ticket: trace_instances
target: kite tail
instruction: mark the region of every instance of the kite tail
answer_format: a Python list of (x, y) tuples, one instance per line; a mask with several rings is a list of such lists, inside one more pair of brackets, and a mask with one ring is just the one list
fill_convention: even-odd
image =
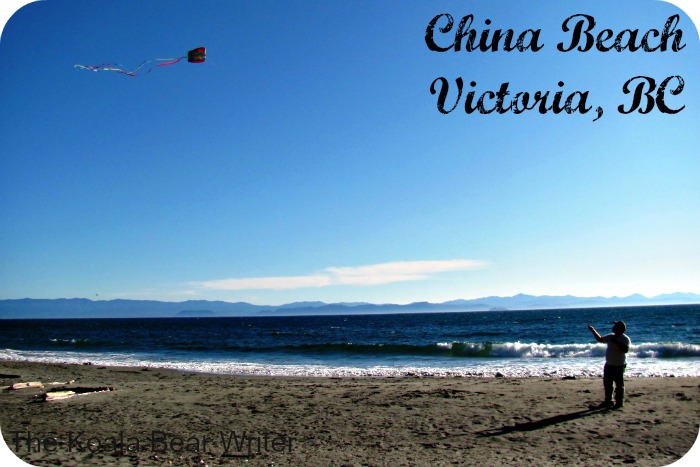
[(120, 68), (121, 65), (112, 64), (88, 65), (83, 65), (77, 64), (73, 66), (76, 68), (88, 70), (97, 72), (98, 71), (112, 71), (131, 76), (135, 76), (137, 75), (133, 72)]
[(183, 56), (175, 59), (155, 59), (158, 60), (171, 60), (164, 63), (157, 64), (157, 66), (166, 66), (178, 63), (180, 61), (185, 58), (188, 58)]
[(146, 69), (142, 72), (138, 72), (141, 70), (147, 65), (154, 62), (165, 62), (163, 63), (156, 63), (155, 66), (166, 66), (175, 64), (188, 57), (177, 57), (179, 58), (155, 59), (148, 60), (131, 70), (125, 70), (121, 65), (115, 64), (102, 64), (93, 66), (91, 65), (82, 65), (78, 64), (74, 65), (75, 68), (84, 69), (92, 71), (112, 71), (130, 76), (137, 76), (149, 73), (152, 68), (152, 66)]

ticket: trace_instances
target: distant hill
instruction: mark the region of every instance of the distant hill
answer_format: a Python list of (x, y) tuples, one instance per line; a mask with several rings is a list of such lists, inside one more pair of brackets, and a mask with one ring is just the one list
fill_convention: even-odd
[(138, 300), (93, 300), (81, 298), (65, 299), (18, 299), (0, 300), (0, 319), (94, 318), (204, 317), (253, 316), (334, 315), (435, 312), (490, 311), (562, 308), (582, 308), (687, 304), (700, 304), (700, 294), (674, 293), (649, 298), (638, 294), (622, 297), (535, 296), (520, 294), (510, 297), (488, 297), (473, 299), (454, 300), (441, 303), (417, 302), (403, 305), (395, 304), (348, 303), (298, 302), (277, 306), (256, 305), (244, 302), (202, 301), (167, 302)]

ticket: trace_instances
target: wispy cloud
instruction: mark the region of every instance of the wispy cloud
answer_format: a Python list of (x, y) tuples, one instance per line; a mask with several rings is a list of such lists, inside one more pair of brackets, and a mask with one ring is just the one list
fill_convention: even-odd
[(237, 278), (206, 281), (198, 283), (202, 288), (212, 290), (239, 290), (262, 289), (274, 289), (278, 290), (303, 288), (312, 287), (322, 287), (331, 285), (331, 277), (321, 274), (316, 275), (298, 276), (267, 277), (245, 278)]
[(476, 269), (486, 267), (487, 263), (479, 260), (459, 259), (451, 260), (419, 261), (406, 261), (392, 262), (354, 267), (329, 267), (313, 274), (298, 276), (263, 277), (245, 278), (236, 278), (205, 281), (196, 283), (199, 287), (209, 290), (240, 290), (263, 289), (282, 290), (304, 288), (316, 288), (337, 285), (374, 286), (398, 282), (426, 280), (440, 273), (454, 271)]

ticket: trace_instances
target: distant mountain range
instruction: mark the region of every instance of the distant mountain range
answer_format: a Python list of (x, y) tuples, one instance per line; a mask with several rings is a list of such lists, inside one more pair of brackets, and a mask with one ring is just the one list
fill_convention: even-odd
[(93, 300), (76, 298), (70, 299), (18, 299), (0, 300), (0, 319), (85, 318), (209, 317), (324, 315), (442, 312), (522, 310), (530, 309), (577, 308), (694, 304), (700, 304), (700, 294), (676, 293), (655, 296), (651, 298), (636, 294), (625, 297), (536, 296), (521, 294), (510, 297), (486, 297), (477, 299), (455, 300), (439, 303), (417, 302), (404, 305), (394, 304), (348, 303), (298, 302), (277, 306), (254, 305), (245, 302), (203, 301), (168, 302), (139, 300)]

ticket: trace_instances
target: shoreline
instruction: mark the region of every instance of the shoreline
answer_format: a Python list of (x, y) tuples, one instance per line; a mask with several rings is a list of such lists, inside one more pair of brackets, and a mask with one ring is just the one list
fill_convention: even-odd
[[(443, 361), (385, 362), (378, 360), (357, 362), (353, 365), (339, 364), (333, 361), (315, 362), (241, 362), (203, 359), (199, 360), (184, 359), (163, 361), (145, 356), (120, 356), (107, 354), (67, 352), (58, 357), (54, 351), (51, 356), (33, 355), (33, 351), (15, 351), (7, 349), (0, 351), (0, 362), (21, 362), (51, 365), (90, 365), (112, 367), (134, 367), (220, 375), (312, 378), (317, 377), (338, 378), (367, 377), (390, 378), (413, 377), (460, 378), (488, 378), (495, 377), (518, 378), (554, 378), (559, 377), (602, 378), (603, 363), (601, 358), (586, 357), (582, 358), (559, 358), (545, 357), (511, 358), (507, 357), (485, 358), (443, 359)], [(700, 377), (698, 359), (679, 359), (633, 358), (626, 371), (626, 378), (651, 377), (672, 378)], [(116, 360), (123, 357), (127, 360)]]
[(75, 380), (69, 387), (114, 387), (113, 391), (77, 395), (64, 400), (41, 402), (42, 388), (0, 392), (0, 425), (6, 445), (22, 459), (34, 465), (244, 465), (465, 465), (611, 465), (627, 463), (649, 466), (665, 466), (683, 457), (697, 439), (700, 416), (700, 377), (628, 377), (624, 410), (595, 410), (604, 393), (601, 378), (528, 377), (524, 378), (464, 377), (319, 377), (226, 375), (154, 368), (0, 361), (0, 385), (31, 381), (54, 382)]

